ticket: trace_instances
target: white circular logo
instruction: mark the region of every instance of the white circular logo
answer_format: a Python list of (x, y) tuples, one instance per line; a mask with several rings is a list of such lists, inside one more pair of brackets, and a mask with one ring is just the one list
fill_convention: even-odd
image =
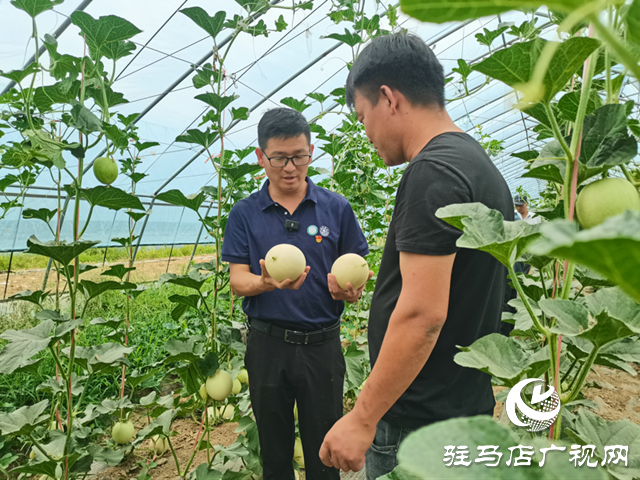
[(310, 225), (307, 229), (307, 233), (312, 236), (314, 236), (318, 233), (318, 229), (317, 226), (313, 225)]
[(324, 237), (326, 237), (329, 235), (330, 231), (328, 227), (326, 226), (321, 226), (319, 230), (320, 235)]
[[(559, 413), (561, 408), (560, 399), (558, 394), (553, 386), (548, 385), (549, 389), (543, 393), (541, 392), (544, 381), (535, 377), (534, 379), (527, 379), (519, 382), (510, 390), (505, 403), (506, 412), (511, 422), (520, 427), (528, 427), (527, 430), (531, 432), (536, 432), (548, 428), (553, 424)], [(522, 397), (523, 391), (526, 386), (534, 382), (541, 382), (541, 385), (535, 385), (529, 402), (533, 407), (529, 407)], [(516, 409), (516, 405), (521, 414), (519, 418)]]

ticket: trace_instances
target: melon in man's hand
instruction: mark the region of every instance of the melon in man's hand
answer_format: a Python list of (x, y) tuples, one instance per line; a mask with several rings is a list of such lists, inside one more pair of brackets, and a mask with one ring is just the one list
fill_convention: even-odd
[(594, 182), (584, 187), (578, 196), (576, 204), (576, 212), (580, 223), (584, 228), (588, 229), (600, 224), (610, 217), (619, 215), (628, 210), (640, 211), (640, 195), (634, 185), (622, 178), (606, 178)]
[(350, 283), (357, 289), (363, 286), (367, 281), (369, 277), (369, 268), (365, 259), (357, 254), (350, 253), (340, 256), (334, 263), (330, 272), (335, 276), (339, 286), (344, 290), (347, 290), (347, 284)]
[(98, 181), (106, 185), (110, 185), (117, 179), (118, 175), (118, 166), (116, 162), (111, 158), (105, 157), (101, 157), (96, 159), (93, 166), (94, 175)]
[(287, 244), (280, 244), (271, 248), (267, 253), (265, 257), (265, 263), (266, 269), (270, 276), (274, 278), (276, 281), (281, 282), (287, 279), (294, 281), (303, 273), (306, 267), (306, 260), (302, 251), (293, 245)]

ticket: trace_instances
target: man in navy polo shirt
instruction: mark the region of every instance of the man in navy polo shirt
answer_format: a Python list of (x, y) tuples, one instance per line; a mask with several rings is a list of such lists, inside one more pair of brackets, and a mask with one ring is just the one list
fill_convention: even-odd
[[(262, 189), (236, 204), (229, 215), (222, 252), (222, 260), (230, 263), (230, 285), (236, 294), (244, 297), (243, 308), (250, 322), (245, 363), (250, 379), (251, 400), (258, 427), (265, 480), (294, 480), (292, 461), (295, 436), (293, 409), (296, 400), (307, 480), (339, 479), (339, 470), (322, 465), (318, 455), (324, 436), (343, 413), (343, 389), (345, 366), (339, 337), (340, 317), (346, 301), (353, 303), (360, 298), (363, 288), (342, 291), (330, 272), (333, 262), (345, 253), (368, 254), (367, 243), (348, 201), (339, 195), (317, 186), (306, 175), (313, 151), (309, 126), (303, 115), (293, 109), (279, 108), (267, 112), (259, 122), (257, 157), (268, 178)], [(308, 265), (300, 277), (278, 282), (269, 275), (263, 259), (270, 248), (283, 243), (295, 245), (304, 253)]]

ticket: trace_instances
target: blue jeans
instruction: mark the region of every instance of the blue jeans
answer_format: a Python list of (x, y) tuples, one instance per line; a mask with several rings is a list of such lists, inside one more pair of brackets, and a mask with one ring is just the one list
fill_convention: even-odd
[(397, 453), (401, 442), (412, 432), (417, 429), (402, 428), (390, 424), (381, 419), (377, 426), (375, 437), (373, 442), (366, 454), (366, 474), (367, 480), (375, 480), (384, 475), (391, 472), (397, 465)]

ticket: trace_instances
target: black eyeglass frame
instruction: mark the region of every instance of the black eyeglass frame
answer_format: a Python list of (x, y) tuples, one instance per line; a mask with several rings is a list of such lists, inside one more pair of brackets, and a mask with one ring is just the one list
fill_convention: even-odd
[[(312, 160), (312, 155), (310, 154), (290, 156), (291, 157), (281, 156), (274, 157), (274, 159), (285, 159), (285, 163), (281, 166), (273, 165), (271, 161), (272, 159), (263, 152), (264, 157), (266, 157), (273, 168), (285, 168), (290, 160), (294, 166), (305, 166), (310, 164)], [(299, 157), (308, 157), (307, 162), (299, 165), (293, 159)]]

